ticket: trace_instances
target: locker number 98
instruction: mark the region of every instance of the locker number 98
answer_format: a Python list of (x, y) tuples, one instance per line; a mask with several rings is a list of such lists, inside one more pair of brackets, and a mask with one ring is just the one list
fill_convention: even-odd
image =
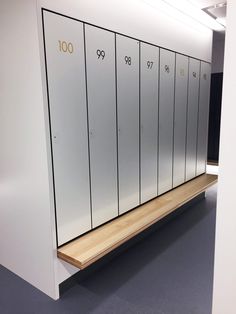
[(125, 59), (125, 64), (130, 65), (131, 67), (132, 61), (131, 57), (127, 56), (125, 56), (124, 61)]
[(68, 53), (72, 54), (74, 50), (73, 45), (71, 42), (67, 43), (68, 42), (64, 41), (59, 40), (58, 42), (59, 44), (59, 48), (60, 52)]

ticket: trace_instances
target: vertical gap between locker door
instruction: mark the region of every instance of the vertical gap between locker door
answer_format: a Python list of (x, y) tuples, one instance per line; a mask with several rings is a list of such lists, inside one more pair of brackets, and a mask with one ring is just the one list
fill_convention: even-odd
[(198, 137), (199, 127), (199, 112), (200, 100), (200, 96), (201, 80), (201, 61), (198, 62), (200, 62), (199, 73), (199, 80), (198, 97), (198, 105), (197, 122), (197, 131), (196, 148), (196, 156), (195, 173), (195, 177), (197, 176), (197, 172), (198, 158), (198, 141), (199, 135)]
[(174, 180), (174, 156), (175, 158), (174, 150), (175, 144), (174, 146), (175, 140), (175, 113), (176, 97), (176, 77), (177, 79), (176, 74), (176, 58), (177, 54), (175, 52), (175, 60), (174, 77), (174, 98), (173, 102), (174, 100), (173, 113), (173, 130), (172, 147), (172, 188), (173, 190)]
[(141, 128), (141, 43), (139, 40), (139, 204), (141, 204), (142, 198), (141, 199), (142, 184), (141, 163)]
[(54, 209), (55, 219), (55, 223), (56, 239), (56, 243), (57, 247), (59, 246), (58, 243), (58, 234), (57, 215), (57, 207), (56, 198), (55, 183), (54, 164), (53, 149), (52, 138), (51, 119), (50, 105), (49, 92), (48, 78), (47, 63), (46, 47), (45, 36), (44, 19), (44, 15), (43, 11), (44, 11), (42, 8), (42, 27), (43, 35), (44, 55), (45, 68), (46, 80), (47, 97), (48, 109), (49, 126), (50, 146), (51, 157), (52, 169), (52, 173), (53, 191), (53, 195), (54, 205), (55, 211)]
[(158, 132), (157, 137), (157, 197), (159, 194), (159, 161), (159, 142), (160, 126), (160, 122), (159, 124), (160, 118), (159, 119), (160, 113), (160, 76), (161, 66), (160, 68), (161, 62), (160, 63), (161, 53), (161, 49), (159, 49), (159, 58), (158, 63), (159, 61), (158, 68), (158, 83), (157, 81), (158, 87), (158, 100), (157, 98), (158, 104), (158, 117), (157, 121), (158, 125), (157, 128)]
[(118, 121), (118, 105), (117, 88), (117, 35), (115, 32), (114, 36), (115, 44), (115, 86), (116, 104), (116, 139), (117, 157), (117, 192), (118, 210), (118, 216), (120, 215), (120, 211), (119, 196), (119, 147), (118, 143), (119, 139), (119, 133), (118, 135), (119, 130)]
[(90, 148), (90, 142), (89, 123), (89, 119), (88, 100), (88, 94), (87, 75), (87, 67), (86, 48), (86, 40), (85, 36), (86, 34), (85, 29), (85, 25), (83, 22), (84, 45), (84, 52), (85, 70), (85, 79), (86, 97), (86, 102), (87, 120), (87, 128), (88, 146), (88, 153), (89, 171), (89, 180), (90, 198), (90, 203), (91, 221), (91, 228), (93, 228), (93, 221), (92, 204), (92, 197), (91, 178), (91, 167)]
[(189, 84), (190, 68), (190, 59), (188, 56), (188, 71), (187, 88), (187, 98), (186, 115), (186, 131), (185, 148), (185, 173), (184, 178), (186, 183), (186, 175), (187, 175), (186, 171), (187, 161), (187, 146), (188, 134), (187, 129), (188, 131), (188, 115), (189, 99)]

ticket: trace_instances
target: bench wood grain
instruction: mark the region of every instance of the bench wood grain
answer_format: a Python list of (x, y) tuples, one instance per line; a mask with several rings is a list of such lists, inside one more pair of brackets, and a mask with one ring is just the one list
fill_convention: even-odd
[(58, 257), (63, 260), (81, 269), (85, 268), (130, 239), (166, 216), (198, 195), (217, 182), (217, 175), (204, 174), (142, 205), (88, 233), (74, 240), (58, 249)]

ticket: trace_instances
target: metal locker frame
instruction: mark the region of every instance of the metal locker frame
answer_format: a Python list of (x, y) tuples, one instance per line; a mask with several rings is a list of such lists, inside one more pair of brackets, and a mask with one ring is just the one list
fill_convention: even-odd
[(176, 65), (175, 88), (175, 94), (174, 117), (174, 135), (173, 158), (173, 188), (185, 182), (185, 166), (186, 144), (186, 136), (187, 114), (188, 92), (188, 76), (189, 58), (183, 55), (176, 53)]
[(158, 147), (158, 105), (159, 83), (159, 48), (145, 43), (141, 42), (140, 53), (140, 190), (141, 204), (157, 196), (157, 169)]
[(91, 186), (92, 208), (92, 224), (94, 228), (118, 215), (117, 166), (117, 137), (116, 114), (116, 85), (115, 62), (115, 34), (111, 32), (89, 25), (85, 25), (86, 60), (87, 76), (88, 106), (89, 128), (90, 163), (91, 167)]
[(199, 92), (199, 87), (200, 65), (200, 61), (189, 57), (189, 79), (188, 98), (187, 121), (187, 130), (186, 153), (186, 181), (190, 180), (196, 176), (196, 169), (197, 147), (197, 141), (198, 119), (198, 114)]
[(43, 10), (45, 55), (46, 61), (49, 107), (52, 150), (55, 194), (56, 218), (58, 241), (59, 246), (70, 240), (91, 229), (91, 218), (90, 197), (89, 174), (88, 141), (86, 94), (85, 70), (84, 61), (84, 46), (83, 23)]
[[(49, 104), (49, 113), (54, 177), (55, 199), (58, 234), (58, 244), (60, 245), (91, 229), (91, 219), (95, 227), (158, 195), (167, 191), (183, 182), (183, 159), (178, 158), (177, 148), (184, 154), (184, 116), (177, 116), (179, 106), (183, 106), (184, 111), (186, 92), (178, 94), (179, 82), (175, 80), (176, 60), (189, 58), (188, 99), (186, 123), (186, 133), (185, 179), (189, 180), (195, 176), (205, 172), (206, 162), (209, 103), (209, 79), (205, 85), (206, 77), (210, 76), (210, 67), (208, 63), (167, 50), (108, 30), (48, 11), (43, 10), (45, 55)], [(159, 67), (159, 77), (153, 75), (156, 85), (147, 75), (142, 57), (150, 52)], [(108, 56), (112, 56), (104, 68), (98, 66), (98, 60), (108, 61)], [(201, 78), (192, 87), (193, 72), (196, 80), (199, 74)], [(88, 37), (93, 33), (89, 42), (85, 38), (85, 30)], [(103, 113), (109, 114), (110, 119), (104, 119)], [(50, 35), (49, 27), (55, 27)], [(201, 75), (198, 70), (201, 64)], [(91, 202), (93, 217), (91, 217)], [(155, 144), (155, 135), (158, 140)]]
[(139, 134), (139, 41), (120, 35), (116, 35), (117, 71), (117, 102), (118, 124), (118, 157), (119, 179), (119, 213), (123, 213), (135, 207), (140, 204), (139, 187)]
[(200, 84), (199, 103), (198, 126), (198, 132), (197, 155), (197, 160), (196, 175), (202, 174), (206, 171), (207, 155), (208, 133), (209, 108), (210, 93), (211, 73), (211, 64), (201, 61), (201, 69)]
[(173, 161), (173, 122), (174, 100), (175, 78), (175, 53), (164, 49), (160, 49), (160, 77), (159, 84), (160, 84), (159, 91), (159, 149), (158, 172), (158, 195), (159, 195), (171, 189), (172, 189)]

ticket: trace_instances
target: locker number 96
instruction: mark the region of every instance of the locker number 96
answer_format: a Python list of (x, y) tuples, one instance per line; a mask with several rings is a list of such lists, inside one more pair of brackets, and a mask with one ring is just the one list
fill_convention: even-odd
[(69, 42), (59, 40), (58, 42), (59, 44), (59, 51), (62, 52), (67, 53), (67, 52), (71, 54), (73, 53), (74, 49), (73, 44), (71, 42), (67, 43)]

